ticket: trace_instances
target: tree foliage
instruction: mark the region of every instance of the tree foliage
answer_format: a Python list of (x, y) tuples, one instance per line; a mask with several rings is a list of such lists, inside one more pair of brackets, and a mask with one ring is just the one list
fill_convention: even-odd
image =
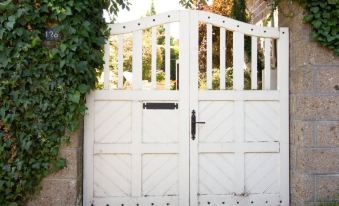
[[(97, 71), (102, 71), (103, 46), (107, 35), (107, 26), (102, 16), (103, 9), (109, 8), (112, 13), (116, 13), (119, 8), (128, 6), (128, 2), (124, 0), (100, 0), (96, 1), (86, 0), (79, 1), (71, 0), (7, 0), (0, 2), (0, 154), (0, 205), (24, 205), (30, 196), (38, 191), (40, 183), (43, 177), (65, 166), (65, 160), (59, 157), (59, 149), (61, 144), (69, 139), (68, 134), (77, 128), (86, 110), (84, 95), (91, 89), (95, 87)], [(52, 28), (61, 34), (59, 41), (49, 42), (44, 40), (45, 29)]]

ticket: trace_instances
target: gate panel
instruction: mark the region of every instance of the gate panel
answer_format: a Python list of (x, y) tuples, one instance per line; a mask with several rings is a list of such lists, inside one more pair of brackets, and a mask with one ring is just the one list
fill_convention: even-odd
[[(153, 205), (161, 206), (174, 205), (189, 205), (189, 89), (189, 70), (179, 70), (180, 82), (180, 90), (170, 90), (170, 39), (169, 24), (173, 22), (179, 22), (180, 32), (180, 42), (188, 41), (189, 37), (188, 27), (189, 17), (186, 11), (175, 11), (124, 24), (111, 25), (111, 36), (117, 36), (117, 70), (112, 72), (112, 66), (108, 63), (111, 58), (112, 42), (107, 42), (104, 68), (104, 89), (91, 92), (87, 98), (88, 113), (85, 120), (84, 193), (84, 205), (116, 205), (130, 206)], [(166, 83), (163, 89), (157, 88), (156, 67), (156, 48), (160, 45), (152, 45), (152, 63), (150, 88), (142, 78), (142, 50), (143, 46), (142, 39), (143, 31), (149, 29), (152, 35), (151, 39), (153, 44), (157, 43), (156, 25), (165, 27), (165, 59), (166, 63), (165, 74)], [(124, 61), (122, 52), (126, 52), (123, 43), (126, 39), (125, 33), (132, 36), (133, 40), (132, 53), (132, 60), (131, 78), (125, 75)], [(189, 68), (189, 44), (179, 43), (179, 63), (184, 68)]]
[[(190, 150), (190, 205), (218, 206), (227, 205), (240, 205), (244, 206), (253, 205), (261, 206), (266, 205), (289, 205), (288, 190), (288, 114), (288, 62), (286, 58), (288, 51), (280, 51), (278, 46), (277, 68), (273, 70), (275, 58), (272, 47), (273, 43), (277, 38), (281, 45), (288, 45), (288, 34), (286, 29), (259, 27), (247, 24), (206, 12), (199, 11), (191, 14), (191, 34), (192, 38), (190, 42), (191, 51), (190, 56), (190, 106), (191, 112), (196, 111), (196, 121), (205, 123), (196, 124), (197, 132), (195, 140), (191, 137)], [(200, 46), (197, 36), (198, 30), (202, 25), (206, 25), (206, 39), (200, 39), (201, 44), (206, 44), (206, 55), (205, 70), (197, 70), (202, 66), (198, 54)], [(229, 60), (225, 59), (226, 31), (233, 34), (233, 65), (229, 65)], [(264, 67), (262, 79), (262, 89), (258, 87), (258, 74), (257, 56), (258, 46), (262, 46), (264, 57)], [(245, 36), (250, 36), (252, 57), (245, 53)], [(218, 52), (220, 56), (219, 67), (214, 68), (213, 52)], [(245, 91), (245, 72), (251, 73), (251, 80), (249, 88)], [(213, 31), (220, 31), (220, 42), (214, 42), (212, 35)], [(277, 69), (279, 82), (277, 87), (271, 80)], [(233, 75), (225, 79), (225, 70), (231, 68)], [(214, 73), (219, 73), (220, 78), (217, 87)], [(215, 51), (214, 47), (216, 43), (220, 45), (220, 51)], [(245, 57), (252, 60), (252, 64), (246, 64)], [(201, 82), (205, 82), (207, 87), (203, 88)], [(263, 39), (261, 45), (257, 39)], [(202, 76), (207, 78), (202, 80)]]

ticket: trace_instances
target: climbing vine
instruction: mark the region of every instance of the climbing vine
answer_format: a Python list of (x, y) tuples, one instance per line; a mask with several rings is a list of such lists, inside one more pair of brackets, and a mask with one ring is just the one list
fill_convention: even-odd
[[(38, 191), (41, 180), (47, 175), (64, 167), (66, 161), (59, 156), (59, 149), (61, 144), (69, 140), (68, 134), (77, 128), (86, 110), (84, 94), (95, 87), (97, 71), (102, 71), (103, 47), (107, 33), (107, 27), (102, 14), (103, 10), (108, 8), (114, 15), (119, 8), (128, 6), (127, 0), (84, 0), (80, 1), (70, 0), (7, 0), (0, 2), (0, 155), (0, 205), (12, 206), (19, 205), (24, 205), (28, 198)], [(46, 41), (46, 31), (52, 31), (55, 41)]]
[(311, 37), (317, 41), (322, 45), (334, 51), (336, 55), (339, 55), (339, 0), (326, 0), (322, 1), (316, 0), (303, 0), (302, 3), (307, 12), (307, 14), (304, 18), (306, 22), (310, 23), (312, 28)]
[[(312, 29), (311, 33), (311, 37), (322, 45), (334, 51), (337, 56), (339, 55), (339, 0), (325, 0), (321, 1), (317, 0), (287, 0), (291, 2), (295, 1), (302, 5), (306, 12), (306, 14), (304, 17), (305, 22), (309, 23)], [(279, 4), (282, 0), (276, 0), (268, 1), (273, 11), (277, 8)]]

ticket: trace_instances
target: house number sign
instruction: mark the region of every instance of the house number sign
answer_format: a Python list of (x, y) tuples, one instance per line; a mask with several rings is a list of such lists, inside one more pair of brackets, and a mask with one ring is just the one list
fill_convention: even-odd
[(45, 40), (48, 41), (56, 41), (60, 39), (60, 33), (56, 31), (53, 29), (46, 29), (45, 34)]

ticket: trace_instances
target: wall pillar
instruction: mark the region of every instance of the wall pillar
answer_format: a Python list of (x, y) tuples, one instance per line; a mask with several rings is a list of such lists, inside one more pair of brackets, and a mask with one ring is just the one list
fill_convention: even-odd
[(290, 184), (291, 206), (316, 205), (326, 205), (326, 203), (339, 201), (339, 88), (339, 57), (334, 55), (332, 51), (311, 40), (310, 35), (311, 29), (309, 25), (303, 22), (303, 17), (305, 13), (301, 7), (294, 1), (290, 4), (287, 0), (282, 2), (279, 8), (279, 27), (289, 27), (290, 31)]
[(60, 150), (61, 156), (65, 158), (67, 162), (67, 167), (61, 170), (56, 173), (52, 174), (45, 178), (42, 182), (42, 188), (41, 192), (28, 203), (27, 206), (75, 206), (82, 205), (82, 176), (83, 134), (83, 126), (71, 135), (71, 144), (63, 146)]

